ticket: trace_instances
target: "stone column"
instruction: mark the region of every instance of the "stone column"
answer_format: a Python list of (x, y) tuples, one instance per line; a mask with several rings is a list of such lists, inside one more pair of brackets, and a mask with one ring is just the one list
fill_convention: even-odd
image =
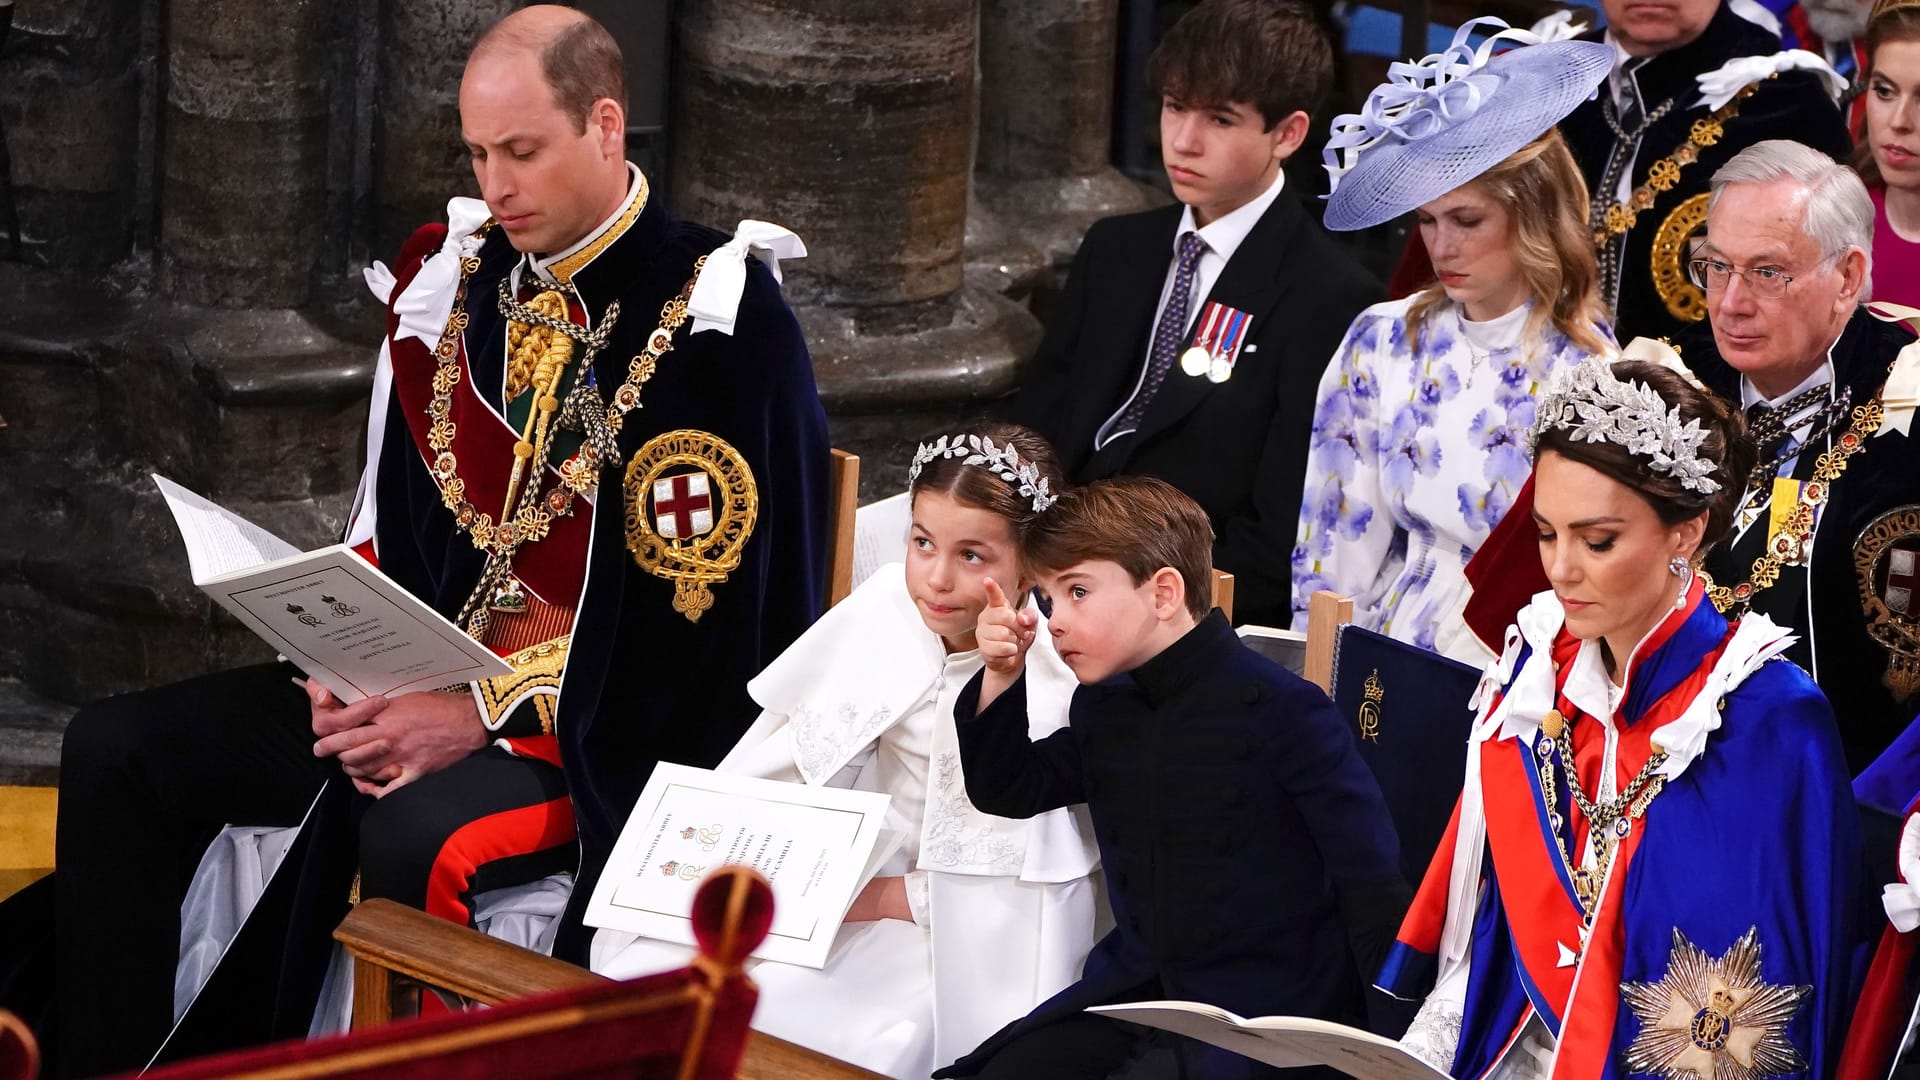
[(469, 49), (484, 30), (519, 6), (514, 0), (411, 0), (382, 4), (381, 49), (372, 146), (374, 211), (369, 240), (374, 258), (388, 259), (418, 225), (445, 220), (447, 199), (457, 195), (478, 196), (470, 164), (461, 144), (457, 92)]
[(322, 0), (287, 0), (265, 4), (250, 0), (171, 0), (166, 23), (166, 95), (162, 119), (160, 203), (160, 281), (165, 292), (188, 302), (226, 308), (299, 307), (309, 300), (324, 214), (334, 21), (333, 5)]
[[(881, 429), (911, 436), (933, 422), (924, 415), (1001, 397), (1014, 387), (1015, 364), (1037, 341), (1038, 325), (1023, 309), (987, 289), (964, 283), (969, 168), (975, 88), (975, 0), (816, 0), (803, 6), (769, 0), (687, 0), (679, 11), (673, 120), (672, 202), (679, 213), (728, 231), (747, 216), (779, 221), (803, 236), (811, 254), (788, 275), (787, 293), (804, 326), (838, 441), (854, 441), (858, 426), (878, 444), (891, 440)], [(899, 487), (891, 463), (865, 472)]]
[(22, 0), (11, 12), (7, 59), (0, 63), (0, 120), (4, 125), (24, 260), (53, 266), (103, 267), (121, 260), (130, 250), (137, 213), (140, 83), (136, 61), (140, 41), (139, 5), (128, 0)]
[(1059, 266), (1070, 260), (1089, 224), (1103, 216), (1142, 208), (1148, 204), (1142, 191), (1110, 165), (1113, 82), (1118, 0), (982, 0), (980, 47), (983, 84), (976, 177), (980, 198), (1009, 227), (1037, 242)]

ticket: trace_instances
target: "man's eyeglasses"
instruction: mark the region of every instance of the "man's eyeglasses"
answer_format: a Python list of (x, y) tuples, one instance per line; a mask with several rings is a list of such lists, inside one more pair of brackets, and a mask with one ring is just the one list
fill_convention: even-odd
[(1775, 267), (1753, 267), (1741, 269), (1719, 259), (1703, 257), (1689, 260), (1690, 277), (1694, 284), (1709, 292), (1724, 291), (1733, 276), (1741, 277), (1750, 291), (1757, 297), (1765, 299), (1776, 299), (1782, 296), (1795, 277)]

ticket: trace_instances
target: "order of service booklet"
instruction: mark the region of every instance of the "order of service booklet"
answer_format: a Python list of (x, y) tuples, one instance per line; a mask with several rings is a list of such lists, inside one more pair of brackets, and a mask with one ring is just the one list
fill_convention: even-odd
[(752, 778), (664, 762), (656, 765), (596, 885), (584, 918), (586, 924), (688, 945), (695, 944), (690, 918), (694, 894), (706, 873), (722, 865), (751, 866), (770, 882), (775, 903), (770, 934), (752, 956), (816, 968), (824, 967), (851, 900), (906, 838), (883, 827), (890, 796), (882, 793)]
[(1183, 1035), (1277, 1067), (1327, 1066), (1362, 1080), (1449, 1080), (1447, 1076), (1404, 1049), (1398, 1042), (1352, 1027), (1314, 1018), (1277, 1016), (1246, 1019), (1214, 1006), (1191, 1001), (1149, 1001), (1088, 1007), (1087, 1011)]
[(303, 552), (266, 530), (160, 476), (153, 475), (183, 537), (194, 583), (303, 672), (348, 704), (375, 695), (392, 695), (509, 674), (511, 666), (344, 544)]

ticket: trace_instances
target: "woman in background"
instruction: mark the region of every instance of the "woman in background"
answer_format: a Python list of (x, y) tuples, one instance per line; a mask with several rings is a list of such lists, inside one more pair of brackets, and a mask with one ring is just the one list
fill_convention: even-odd
[[(1428, 57), (1375, 90), (1361, 114), (1337, 119), (1327, 161), (1334, 186), (1325, 218), (1329, 229), (1359, 229), (1414, 211), (1438, 280), (1414, 296), (1374, 305), (1356, 319), (1320, 383), (1297, 543), (1292, 556), (1294, 630), (1304, 630), (1309, 597), (1322, 588), (1353, 597), (1356, 624), (1469, 663), (1483, 663), (1488, 655), (1458, 617), (1469, 595), (1463, 568), (1529, 477), (1522, 441), (1533, 421), (1536, 387), (1586, 357), (1614, 352), (1598, 288), (1584, 180), (1554, 125), (1600, 83), (1613, 63), (1609, 46), (1579, 41), (1540, 43), (1526, 31), (1502, 29), (1477, 50), (1466, 44), (1471, 31), (1505, 24), (1484, 18), (1462, 27), (1448, 52)], [(1495, 44), (1522, 44), (1494, 57)], [(1457, 103), (1477, 94), (1474, 109)]]
[(1867, 138), (1855, 154), (1854, 166), (1868, 187), (1876, 209), (1872, 258), (1874, 299), (1920, 307), (1920, 0), (1879, 0), (1870, 15), (1866, 37), (1867, 75), (1864, 102)]

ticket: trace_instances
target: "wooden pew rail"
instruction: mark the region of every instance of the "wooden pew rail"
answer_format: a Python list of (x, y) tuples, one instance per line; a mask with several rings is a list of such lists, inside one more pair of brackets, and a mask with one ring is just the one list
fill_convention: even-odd
[[(386, 899), (362, 901), (333, 934), (354, 960), (354, 1029), (359, 1030), (417, 1014), (421, 993), (432, 989), (475, 1004), (492, 1005), (532, 995), (606, 981), (603, 977), (563, 961), (543, 956)], [(741, 1080), (880, 1080), (878, 1074), (756, 1031), (751, 1033), (738, 1075)]]

